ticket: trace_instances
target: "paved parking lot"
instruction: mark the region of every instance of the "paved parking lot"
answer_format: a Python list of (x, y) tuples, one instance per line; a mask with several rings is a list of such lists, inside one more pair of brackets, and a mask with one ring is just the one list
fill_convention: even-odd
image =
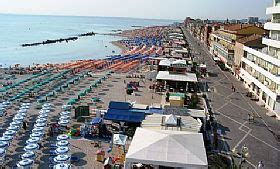
[[(266, 116), (267, 110), (256, 103), (246, 96), (247, 89), (243, 86), (244, 85), (228, 72), (221, 71), (211, 58), (212, 56), (204, 46), (196, 41), (189, 33), (185, 32), (187, 39), (193, 50), (197, 54), (197, 59), (200, 61), (205, 61), (209, 72), (209, 76), (201, 81), (206, 82), (209, 88), (212, 89), (208, 94), (211, 101), (210, 103), (213, 109), (216, 118), (223, 135), (225, 143), (229, 146), (230, 150), (234, 149), (234, 148), (240, 151), (241, 147), (245, 145), (249, 148), (249, 156), (248, 161), (250, 168), (255, 168), (259, 161), (263, 161), (265, 165), (265, 168), (280, 168), (280, 143), (278, 138), (280, 133), (280, 121), (270, 117)], [(254, 113), (258, 116), (253, 123), (248, 123), (248, 113)], [(236, 87), (236, 92), (232, 92), (231, 88), (232, 84)]]

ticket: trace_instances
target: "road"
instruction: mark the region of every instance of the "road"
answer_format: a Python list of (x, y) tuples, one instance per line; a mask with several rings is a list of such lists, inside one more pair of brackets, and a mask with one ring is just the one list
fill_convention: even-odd
[[(249, 168), (255, 168), (259, 161), (263, 161), (265, 165), (265, 168), (280, 168), (280, 143), (275, 134), (279, 137), (280, 125), (280, 121), (277, 120), (266, 115), (267, 110), (263, 107), (259, 106), (256, 102), (250, 100), (246, 95), (247, 90), (242, 83), (235, 78), (231, 73), (222, 71), (215, 63), (212, 59), (212, 56), (207, 49), (194, 38), (190, 33), (185, 31), (184, 33), (190, 46), (194, 53), (197, 53), (197, 59), (201, 62), (205, 62), (209, 72), (209, 76), (201, 80), (203, 83), (207, 83), (208, 88), (213, 90), (207, 94), (210, 98), (210, 104), (214, 113), (223, 135), (223, 139), (228, 146), (230, 150), (234, 149), (240, 151), (242, 146), (246, 145), (249, 150), (249, 155), (248, 162), (251, 167)], [(248, 122), (248, 113), (254, 113), (258, 116), (253, 124)], [(236, 87), (236, 92), (232, 92), (232, 84)]]

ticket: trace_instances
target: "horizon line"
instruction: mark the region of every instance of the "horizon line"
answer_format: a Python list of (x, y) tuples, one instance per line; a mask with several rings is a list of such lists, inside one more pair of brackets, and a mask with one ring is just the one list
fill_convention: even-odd
[(174, 21), (184, 21), (184, 19), (174, 19), (158, 18), (149, 18), (137, 17), (121, 16), (105, 16), (89, 15), (74, 15), (68, 14), (70, 15), (66, 14), (37, 14), (21, 13), (4, 13), (0, 12), (0, 15), (17, 15), (34, 16), (47, 16), (64, 17), (98, 17), (103, 18), (101, 17), (106, 18), (121, 18), (134, 19), (151, 20), (157, 20)]

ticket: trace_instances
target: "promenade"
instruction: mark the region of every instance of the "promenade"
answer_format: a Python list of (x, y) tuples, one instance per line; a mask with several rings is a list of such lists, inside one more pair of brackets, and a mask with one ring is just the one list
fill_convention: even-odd
[[(251, 168), (255, 168), (259, 161), (263, 161), (265, 165), (265, 168), (279, 168), (280, 164), (280, 142), (279, 138), (280, 132), (280, 121), (277, 120), (266, 115), (267, 110), (263, 107), (259, 106), (255, 101), (251, 101), (250, 98), (246, 97), (247, 90), (240, 81), (239, 81), (229, 72), (222, 71), (215, 63), (212, 59), (212, 56), (204, 46), (188, 32), (184, 30), (184, 33), (195, 57), (200, 62), (205, 62), (210, 76), (200, 80), (202, 84), (206, 84), (207, 88), (208, 96), (210, 100), (210, 104), (214, 113), (214, 116), (218, 124), (218, 128), (222, 131), (222, 141), (224, 141), (224, 150), (230, 151), (234, 149), (240, 151), (242, 146), (246, 145), (249, 150), (248, 166)], [(252, 124), (248, 122), (248, 113), (255, 113), (257, 116)], [(236, 87), (236, 92), (232, 92), (232, 84)]]

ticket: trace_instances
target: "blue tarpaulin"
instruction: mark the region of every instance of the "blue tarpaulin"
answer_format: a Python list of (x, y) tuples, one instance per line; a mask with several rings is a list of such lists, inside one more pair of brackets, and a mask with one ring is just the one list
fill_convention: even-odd
[(101, 123), (102, 122), (102, 118), (99, 117), (92, 119), (93, 120), (89, 123), (92, 125), (96, 125)]
[(128, 110), (113, 109), (109, 109), (105, 115), (104, 114), (104, 119), (109, 120), (122, 122), (126, 122), (141, 123), (145, 118), (145, 112), (136, 111), (130, 110), (126, 109)]
[(109, 109), (113, 109), (124, 110), (129, 110), (131, 108), (131, 104), (127, 102), (117, 102), (111, 101), (109, 104)]

